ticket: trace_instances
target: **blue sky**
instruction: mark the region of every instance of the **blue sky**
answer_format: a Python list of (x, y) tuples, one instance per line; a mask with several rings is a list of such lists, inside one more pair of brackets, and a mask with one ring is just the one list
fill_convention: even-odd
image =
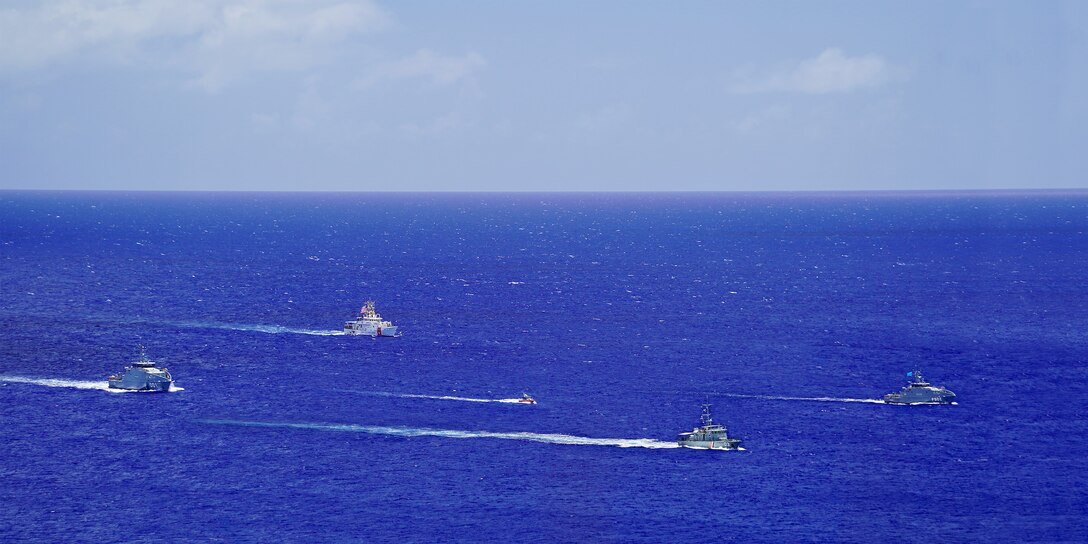
[(0, 189), (98, 189), (474, 191), (817, 190), (1088, 188), (1088, 1), (852, 2), (423, 1), (93, 0), (81, 1), (14, 1), (0, 5)]

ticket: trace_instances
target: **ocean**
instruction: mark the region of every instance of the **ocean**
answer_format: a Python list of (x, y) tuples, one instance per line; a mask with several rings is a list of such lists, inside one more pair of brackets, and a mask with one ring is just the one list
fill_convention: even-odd
[[(128, 193), (0, 191), (0, 539), (6, 542), (501, 542), (832, 541), (843, 542), (1088, 541), (1088, 192), (520, 194)], [(179, 390), (163, 394), (109, 392), (105, 379), (137, 358), (140, 347), (172, 372)], [(676, 448), (676, 434), (694, 428), (705, 400), (745, 450), (713, 451)], [(894, 406), (877, 400), (905, 386), (913, 369), (957, 394), (956, 406)], [(398, 338), (347, 337), (339, 332), (367, 299), (402, 333)], [(523, 392), (535, 396), (537, 405), (514, 403)]]

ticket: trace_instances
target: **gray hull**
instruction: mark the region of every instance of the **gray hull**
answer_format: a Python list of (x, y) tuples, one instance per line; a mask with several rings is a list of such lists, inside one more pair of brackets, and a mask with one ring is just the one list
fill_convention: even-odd
[(165, 384), (160, 384), (152, 383), (150, 384), (146, 384), (141, 387), (134, 387), (121, 384), (111, 384), (109, 388), (115, 389), (136, 391), (155, 392), (169, 392), (171, 385), (167, 383)]
[(168, 392), (173, 382), (169, 374), (164, 371), (158, 369), (154, 369), (150, 372), (146, 371), (142, 368), (137, 368), (133, 367), (126, 370), (124, 374), (110, 378), (108, 382), (109, 388), (123, 390), (157, 392)]
[(884, 398), (885, 402), (891, 404), (952, 404), (956, 397), (954, 393), (943, 388), (931, 387), (909, 387), (898, 393), (887, 394)]
[(682, 447), (701, 449), (726, 450), (739, 450), (741, 440), (729, 438), (725, 425), (714, 424), (710, 412), (710, 406), (709, 401), (703, 404), (703, 410), (700, 420), (701, 425), (688, 432), (680, 433), (677, 438), (678, 445)]
[(731, 450), (739, 449), (741, 441), (740, 439), (729, 438), (726, 430), (724, 426), (711, 423), (708, 416), (706, 420), (707, 424), (696, 428), (690, 432), (680, 433), (677, 438), (677, 444), (683, 447), (702, 449)]
[(700, 449), (729, 450), (739, 450), (741, 441), (736, 439), (724, 439), (726, 440), (714, 441), (690, 440), (679, 440), (678, 443), (681, 447)]
[(952, 404), (956, 397), (954, 393), (940, 386), (933, 386), (924, 379), (920, 370), (916, 369), (906, 374), (913, 379), (901, 392), (885, 395), (884, 402), (891, 404), (913, 405), (920, 404)]
[(168, 392), (171, 386), (171, 382), (151, 382), (140, 384), (125, 383), (122, 381), (109, 381), (109, 388), (115, 389), (139, 391), (158, 392)]

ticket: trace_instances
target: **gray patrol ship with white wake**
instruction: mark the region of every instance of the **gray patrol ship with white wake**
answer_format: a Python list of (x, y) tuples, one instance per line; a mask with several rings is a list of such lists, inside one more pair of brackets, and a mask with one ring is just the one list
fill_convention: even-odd
[(121, 373), (108, 377), (108, 387), (114, 389), (155, 392), (166, 392), (170, 390), (173, 384), (172, 376), (166, 368), (158, 368), (155, 363), (149, 360), (141, 346), (140, 360), (134, 362)]
[(711, 404), (707, 402), (702, 405), (703, 409), (700, 419), (700, 426), (695, 428), (690, 432), (679, 433), (677, 442), (680, 446), (690, 448), (724, 450), (740, 450), (741, 439), (728, 438), (726, 426), (713, 423), (710, 410)]
[(932, 385), (925, 381), (919, 369), (906, 374), (913, 379), (908, 385), (899, 392), (885, 395), (884, 403), (909, 405), (920, 404), (953, 404), (956, 397), (954, 393), (943, 387)]

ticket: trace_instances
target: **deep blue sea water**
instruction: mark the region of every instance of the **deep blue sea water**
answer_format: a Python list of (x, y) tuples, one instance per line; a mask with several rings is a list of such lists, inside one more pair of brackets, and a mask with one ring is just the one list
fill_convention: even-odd
[[(4, 192), (0, 194), (0, 537), (3, 541), (94, 542), (668, 541), (1086, 541), (1088, 525), (1088, 193), (690, 194), (242, 194)], [(173, 372), (181, 392), (119, 395), (102, 390), (105, 378), (137, 357), (139, 345)], [(701, 451), (668, 447), (678, 432), (692, 429), (705, 396), (746, 452)], [(959, 395), (956, 406), (905, 407), (862, 402), (902, 388), (914, 366)], [(332, 335), (368, 298), (404, 335), (380, 339)], [(538, 405), (431, 398), (510, 399), (527, 391)]]

